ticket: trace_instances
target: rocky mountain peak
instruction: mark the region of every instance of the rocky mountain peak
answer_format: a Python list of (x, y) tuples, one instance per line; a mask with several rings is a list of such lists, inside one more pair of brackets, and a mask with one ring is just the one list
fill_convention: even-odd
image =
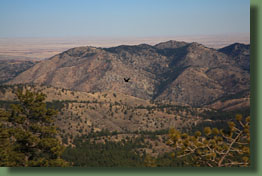
[(189, 44), (188, 43), (181, 41), (170, 40), (166, 42), (162, 42), (158, 44), (157, 44), (153, 46), (159, 49), (167, 49), (176, 48), (180, 48), (185, 46)]
[(235, 56), (241, 54), (249, 54), (250, 46), (250, 45), (243, 44), (239, 43), (236, 43), (232, 44), (223, 48), (219, 49), (219, 51), (224, 53), (228, 55)]
[(250, 72), (250, 45), (243, 44), (239, 43), (234, 43), (234, 44), (227, 46), (218, 50), (220, 52), (225, 54), (229, 56), (229, 58), (235, 62), (235, 66), (236, 65), (242, 69), (247, 71)]

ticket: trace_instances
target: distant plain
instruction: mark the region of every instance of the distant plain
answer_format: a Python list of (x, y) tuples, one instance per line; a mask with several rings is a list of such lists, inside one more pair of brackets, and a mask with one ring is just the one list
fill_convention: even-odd
[(112, 47), (120, 45), (135, 45), (143, 43), (153, 45), (164, 41), (173, 40), (189, 42), (197, 42), (202, 44), (208, 47), (217, 49), (228, 45), (237, 42), (245, 44), (250, 44), (250, 38), (249, 34), (240, 34), (238, 35), (213, 35), (191, 36), (159, 37), (135, 38), (99, 38), (89, 37), (55, 38), (0, 38), (0, 59), (32, 59), (36, 60), (48, 58), (71, 48), (82, 46), (108, 47)]

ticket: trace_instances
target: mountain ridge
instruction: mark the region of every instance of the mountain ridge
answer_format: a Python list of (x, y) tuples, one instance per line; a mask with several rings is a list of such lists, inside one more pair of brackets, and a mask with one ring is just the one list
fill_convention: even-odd
[[(106, 48), (99, 48), (90, 46), (73, 48), (56, 55), (46, 60), (39, 62), (10, 81), (6, 84), (33, 83), (48, 85), (75, 90), (88, 92), (111, 91), (118, 92), (148, 100), (171, 101), (197, 106), (208, 104), (219, 98), (229, 94), (235, 94), (244, 90), (249, 90), (250, 86), (249, 61), (249, 49), (242, 50), (223, 48), (216, 50), (194, 42), (193, 43), (179, 42), (170, 40), (166, 42), (162, 42), (153, 46), (147, 44), (133, 45), (121, 45), (116, 47)], [(131, 77), (128, 83), (124, 82), (124, 77)], [(247, 48), (250, 46), (241, 44)]]

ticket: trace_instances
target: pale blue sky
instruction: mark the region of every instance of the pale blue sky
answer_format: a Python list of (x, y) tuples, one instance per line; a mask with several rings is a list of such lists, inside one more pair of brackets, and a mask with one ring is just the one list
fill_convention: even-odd
[(155, 37), (169, 36), (190, 35), (217, 35), (250, 33), (250, 4), (249, 0), (0, 0), (0, 37), (79, 37), (83, 36), (88, 37)]

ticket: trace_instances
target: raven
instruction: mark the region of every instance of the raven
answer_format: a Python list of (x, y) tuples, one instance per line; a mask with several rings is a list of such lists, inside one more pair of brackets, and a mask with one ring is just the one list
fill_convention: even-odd
[(124, 78), (124, 81), (127, 82), (131, 79), (129, 78)]

